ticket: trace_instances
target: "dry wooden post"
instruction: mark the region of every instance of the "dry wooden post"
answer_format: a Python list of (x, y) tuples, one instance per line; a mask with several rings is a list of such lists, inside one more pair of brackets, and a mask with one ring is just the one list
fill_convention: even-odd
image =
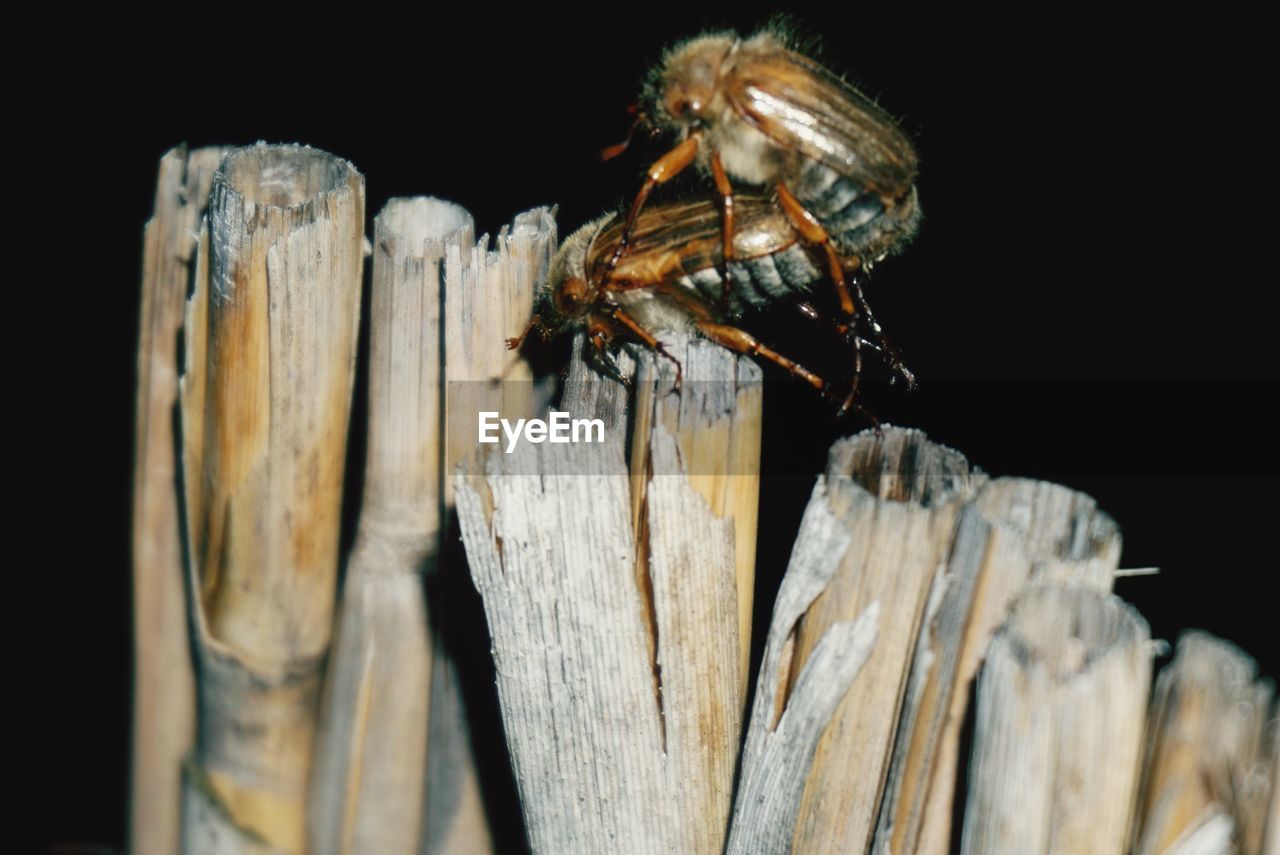
[(185, 325), (187, 352), (181, 410), (191, 570), (189, 605), (198, 681), (197, 739), (186, 777), (183, 818), (184, 852), (302, 852), (306, 795), (321, 671), (332, 627), (341, 491), (356, 344), (363, 256), (364, 185), (362, 176), (348, 162), (309, 147), (258, 145), (229, 153), (214, 177), (195, 286)]
[(1109, 591), (1120, 552), (1120, 530), (1090, 497), (1048, 482), (1003, 477), (986, 484), (961, 516), (947, 565), (921, 630), (895, 739), (891, 769), (881, 806), (874, 851), (950, 853), (952, 806), (962, 727), (971, 685), (994, 631), (1006, 619), (1009, 602), (1028, 580), (1073, 580)]
[(358, 532), (346, 573), (318, 731), (308, 816), (309, 851), (317, 855), (354, 852), (411, 853), (418, 851), (425, 779), (432, 653), (420, 572), (438, 556), (442, 514), (442, 448), (441, 287), (439, 262), (444, 242), (470, 219), (455, 206), (421, 198), (392, 200), (375, 221), (370, 330), (369, 419), (365, 483)]
[(857, 621), (831, 623), (796, 678), (791, 672), (796, 665), (794, 649), (797, 627), (835, 576), (854, 540), (850, 526), (861, 489), (841, 467), (832, 467), (818, 481), (804, 515), (788, 567), (776, 598), (743, 752), (742, 769), (727, 852), (760, 855), (790, 852), (801, 800), (820, 736), (873, 650), (880, 617), (880, 602), (871, 602)]
[(1263, 851), (1264, 855), (1280, 855), (1280, 713), (1271, 719), (1269, 740), (1271, 764), (1271, 791), (1270, 804), (1265, 821)]
[(854, 619), (877, 601), (883, 617), (875, 648), (858, 678), (859, 690), (844, 696), (818, 747), (796, 824), (795, 851), (864, 851), (871, 841), (880, 793), (888, 770), (894, 727), (917, 634), (935, 576), (945, 563), (962, 503), (985, 478), (972, 476), (962, 455), (928, 442), (919, 431), (886, 428), (882, 437), (868, 431), (833, 445), (827, 475), (829, 501), (851, 536), (851, 544), (827, 589), (816, 599), (796, 632), (788, 674), (799, 674), (829, 626)]
[(180, 146), (166, 153), (160, 161), (153, 216), (145, 228), (138, 367), (133, 514), (134, 696), (129, 833), (129, 850), (137, 855), (169, 855), (179, 847), (181, 766), (192, 745), (195, 715), (195, 697), (183, 587), (181, 529), (175, 486), (177, 469), (173, 414), (178, 392), (178, 341), (197, 248), (196, 233), (206, 206), (212, 176), (226, 149), (215, 147), (193, 150)]
[[(520, 335), (532, 314), (536, 290), (544, 281), (557, 240), (553, 210), (538, 208), (518, 215), (511, 226), (502, 228), (491, 251), (487, 234), (475, 242), (469, 216), (465, 230), (444, 246), (444, 354), (446, 378), (446, 434), (445, 471), (451, 476), (459, 462), (477, 449), (477, 416), (480, 411), (495, 411), (513, 419), (537, 416), (547, 404), (547, 388), (534, 386), (529, 363), (505, 346), (506, 339)], [(452, 481), (448, 477), (445, 490), (446, 508), (452, 510)]]
[(1013, 603), (1009, 619), (992, 641), (978, 685), (976, 723), (962, 846), (963, 853), (1041, 853), (1057, 852), (1124, 853), (1137, 789), (1152, 653), (1147, 626), (1139, 615), (1115, 597), (1090, 588), (1050, 585), (1027, 588)]
[(1156, 855), (1174, 850), (1261, 853), (1274, 761), (1268, 755), (1266, 724), (1274, 714), (1272, 685), (1259, 679), (1255, 662), (1233, 645), (1200, 632), (1188, 632), (1180, 638), (1175, 659), (1159, 674), (1151, 704), (1143, 792), (1139, 801), (1134, 855)]
[[(637, 376), (630, 464), (632, 476), (632, 521), (638, 544), (637, 567), (644, 569), (649, 539), (645, 527), (650, 521), (645, 494), (652, 474), (678, 474), (655, 466), (650, 438), (658, 427), (673, 437), (684, 475), (716, 519), (731, 520), (733, 525), (739, 652), (738, 692), (745, 702), (750, 655), (760, 477), (760, 463), (763, 396), (759, 365), (700, 342), (691, 349), (689, 340), (677, 339), (685, 351), (676, 357), (688, 365), (684, 380), (688, 384), (681, 395), (664, 394), (674, 368), (669, 360), (641, 359)], [(570, 386), (576, 395), (582, 386)]]
[[(719, 852), (724, 844), (741, 715), (739, 612), (735, 594), (738, 563), (733, 520), (720, 518), (689, 478), (689, 459), (711, 467), (724, 463), (723, 453), (697, 450), (702, 431), (732, 438), (735, 402), (757, 400), (755, 368), (705, 341), (663, 336), (685, 369), (685, 389), (673, 393), (671, 367), (647, 352), (638, 354), (637, 406), (644, 406), (632, 459), (645, 461), (646, 471), (628, 474), (619, 390), (575, 364), (561, 408), (577, 418), (601, 417), (607, 425), (602, 446), (526, 445), (509, 456), (499, 451), (468, 461), (457, 482), (458, 511), (473, 576), (483, 598), (491, 632), (504, 722), (523, 803), (529, 839), (535, 852)], [(633, 491), (631, 477), (646, 479)]]
[[(517, 215), (512, 224), (502, 229), (491, 247), (487, 234), (476, 240), (470, 215), (457, 208), (464, 219), (439, 248), (443, 288), (445, 403), (444, 428), (444, 513), (453, 513), (453, 473), (458, 461), (476, 448), (478, 411), (497, 410), (512, 418), (535, 416), (543, 407), (549, 390), (533, 383), (530, 368), (522, 357), (506, 348), (505, 339), (519, 335), (532, 312), (536, 289), (544, 280), (558, 240), (553, 210), (538, 208)], [(423, 852), (481, 853), (494, 848), (481, 796), (470, 727), (456, 664), (438, 647), (432, 680), (427, 803), (424, 810)], [(454, 577), (445, 579), (445, 591), (466, 573), (459, 550), (446, 556), (436, 572)], [(448, 607), (439, 610), (443, 621), (450, 620)]]

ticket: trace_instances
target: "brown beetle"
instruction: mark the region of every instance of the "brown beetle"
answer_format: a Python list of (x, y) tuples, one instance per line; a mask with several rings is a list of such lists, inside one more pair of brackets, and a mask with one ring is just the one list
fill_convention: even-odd
[[(530, 331), (538, 328), (545, 337), (572, 328), (584, 328), (605, 373), (619, 377), (608, 347), (623, 332), (677, 363), (677, 386), (681, 368), (657, 337), (664, 331), (695, 332), (726, 348), (773, 361), (822, 392), (831, 395), (830, 384), (795, 361), (775, 351), (734, 324), (745, 312), (794, 299), (804, 313), (819, 320), (822, 314), (805, 300), (828, 274), (823, 264), (776, 197), (747, 194), (739, 195), (733, 253), (728, 262), (724, 259), (720, 207), (707, 199), (651, 205), (630, 221), (615, 213), (587, 224), (566, 238), (552, 262), (538, 311), (521, 337), (507, 341), (509, 347), (518, 348)], [(896, 242), (899, 230), (891, 226), (893, 216), (912, 220), (914, 196), (909, 196), (879, 231), (859, 238), (866, 253), (880, 257)], [(861, 346), (877, 347), (860, 336), (852, 325), (836, 322), (836, 330), (855, 346), (855, 365), (851, 387), (840, 409), (861, 408), (855, 402), (861, 371)], [(630, 250), (609, 273), (609, 264), (629, 222), (631, 227)], [(868, 306), (866, 316), (873, 330), (881, 331)], [(853, 280), (860, 302), (866, 304), (856, 275)], [(908, 370), (899, 368), (909, 383), (914, 382)], [(732, 276), (726, 280), (722, 272), (727, 267)]]
[[(695, 162), (712, 177), (720, 198), (722, 253), (726, 263), (721, 302), (728, 299), (737, 244), (733, 233), (741, 226), (731, 179), (773, 188), (780, 208), (802, 239), (822, 252), (847, 323), (852, 324), (859, 311), (847, 277), (907, 241), (917, 228), (920, 212), (914, 186), (918, 162), (911, 144), (888, 114), (847, 83), (816, 62), (788, 47), (780, 31), (766, 30), (744, 40), (731, 32), (702, 35), (671, 48), (644, 87), (637, 127), (645, 126), (677, 137), (677, 145), (649, 168), (646, 180), (636, 196), (601, 281), (608, 285), (623, 258), (634, 249), (638, 219), (652, 191)], [(879, 331), (875, 330), (899, 374), (910, 376)], [(606, 151), (606, 158), (620, 152), (626, 143)]]

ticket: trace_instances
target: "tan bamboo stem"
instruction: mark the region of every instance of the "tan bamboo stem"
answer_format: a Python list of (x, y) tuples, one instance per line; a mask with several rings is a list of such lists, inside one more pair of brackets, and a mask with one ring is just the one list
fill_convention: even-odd
[(921, 631), (895, 742), (891, 769), (880, 811), (875, 849), (944, 855), (950, 851), (954, 788), (964, 719), (971, 685), (995, 630), (1007, 617), (1009, 603), (1028, 580), (1068, 579), (1109, 589), (1121, 550), (1118, 526), (1088, 496), (1055, 484), (1019, 478), (998, 478), (985, 485), (963, 513), (938, 591), (940, 598), (931, 604)]
[[(456, 207), (463, 220), (438, 249), (443, 285), (445, 399), (444, 450), (445, 481), (443, 491), (446, 515), (453, 512), (453, 473), (458, 462), (477, 448), (477, 417), (480, 410), (497, 411), (510, 418), (531, 417), (543, 408), (549, 389), (533, 384), (530, 368), (521, 354), (506, 349), (505, 340), (520, 334), (532, 312), (536, 290), (544, 280), (556, 242), (554, 212), (544, 207), (522, 212), (491, 241), (487, 234), (476, 240), (471, 215)], [(493, 835), (484, 809), (471, 730), (457, 664), (438, 648), (432, 683), (432, 723), (429, 748), (429, 776), (423, 852), (469, 855), (493, 850)], [(469, 587), (461, 549), (447, 553), (437, 572), (448, 575), (442, 588), (455, 591)], [(449, 603), (436, 611), (440, 620), (439, 633), (451, 633)]]
[(443, 379), (441, 360), (441, 248), (466, 220), (455, 207), (432, 199), (393, 199), (375, 220), (370, 329), (368, 442), (362, 507), (355, 545), (348, 563), (318, 731), (309, 805), (309, 851), (315, 855), (368, 852), (408, 855), (418, 851), (425, 789), (431, 676), (434, 659), (421, 573), (438, 558), (442, 523)]
[[(685, 450), (704, 463), (718, 458), (695, 453), (699, 431), (718, 431), (722, 442), (734, 432), (724, 425), (739, 398), (739, 378), (752, 379), (756, 370), (707, 342), (663, 336), (685, 367), (685, 388), (673, 394), (671, 367), (647, 352), (638, 352), (637, 408), (644, 408), (632, 441), (648, 447), (631, 459), (644, 461), (645, 471), (628, 473), (620, 395), (599, 389), (613, 385), (582, 367), (579, 347), (561, 408), (577, 418), (601, 416), (607, 425), (603, 446), (528, 445), (507, 456), (500, 450), (470, 461), (457, 483), (458, 510), (474, 579), (484, 601), (493, 640), (503, 718), (534, 851), (719, 852), (723, 847), (741, 716), (739, 613), (735, 592), (738, 568), (733, 522), (719, 517), (691, 481)], [(635, 477), (646, 479), (638, 493), (631, 488)]]
[(229, 153), (214, 176), (202, 257), (186, 323), (187, 367), (182, 396), (184, 467), (192, 570), (190, 608), (198, 682), (197, 738), (184, 796), (184, 846), (188, 852), (303, 851), (305, 804), (321, 672), (332, 628), (341, 492), (357, 333), (363, 253), (364, 183), (352, 164), (316, 149), (261, 144)]
[(1119, 855), (1125, 851), (1136, 794), (1153, 649), (1145, 621), (1115, 597), (1087, 587), (1050, 585), (1027, 588), (1012, 604), (1009, 620), (992, 641), (978, 686), (975, 730), (962, 844), (963, 854), (1082, 852)]
[(178, 340), (183, 321), (185, 301), (196, 260), (196, 234), (207, 203), (212, 176), (226, 149), (215, 147), (193, 150), (180, 146), (166, 153), (160, 161), (153, 215), (145, 226), (137, 392), (133, 517), (134, 695), (129, 832), (129, 849), (136, 855), (168, 855), (179, 848), (181, 765), (192, 746), (195, 716), (195, 697), (183, 587), (181, 529), (175, 485), (177, 468), (173, 416), (178, 390)]
[(895, 724), (905, 690), (908, 669), (934, 581), (949, 552), (961, 505), (986, 478), (972, 475), (962, 455), (929, 442), (917, 431), (886, 428), (882, 437), (868, 431), (832, 446), (826, 480), (841, 485), (828, 499), (852, 538), (830, 583), (813, 604), (796, 631), (789, 675), (798, 675), (826, 630), (836, 623), (853, 620), (878, 601), (882, 617), (876, 645), (858, 678), (859, 690), (845, 695), (820, 741), (796, 822), (795, 851), (864, 851), (871, 842), (880, 795), (889, 767)]
[(1269, 682), (1259, 680), (1255, 662), (1235, 646), (1201, 632), (1187, 632), (1179, 640), (1175, 659), (1159, 674), (1151, 704), (1143, 792), (1139, 802), (1134, 855), (1158, 855), (1196, 839), (1220, 835), (1226, 845), (1245, 855), (1262, 853), (1263, 832), (1271, 785), (1266, 726), (1274, 714), (1274, 690)]

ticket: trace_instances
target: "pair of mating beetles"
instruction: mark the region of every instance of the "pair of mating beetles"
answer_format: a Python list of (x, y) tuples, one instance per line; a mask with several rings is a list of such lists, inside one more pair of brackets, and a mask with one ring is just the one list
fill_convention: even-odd
[[(605, 373), (619, 376), (609, 348), (619, 334), (632, 338), (675, 362), (678, 388), (682, 369), (657, 337), (663, 331), (695, 331), (727, 349), (771, 360), (840, 403), (840, 413), (856, 408), (864, 345), (882, 353), (910, 388), (915, 382), (868, 307), (860, 284), (871, 265), (909, 241), (921, 217), (915, 190), (916, 158), (909, 140), (883, 110), (818, 63), (790, 49), (781, 35), (767, 30), (745, 40), (729, 32), (699, 37), (672, 48), (646, 84), (636, 125), (677, 136), (678, 144), (653, 164), (629, 211), (593, 221), (567, 237), (553, 261), (538, 309), (523, 335), (507, 344), (516, 349), (535, 328), (546, 337), (569, 328), (584, 328)], [(833, 285), (841, 314), (833, 320), (836, 331), (853, 349), (854, 368), (847, 395), (836, 397), (827, 381), (733, 325), (744, 313), (794, 296), (803, 312), (821, 321), (820, 312), (806, 299), (824, 278)], [(693, 163), (712, 178), (719, 198), (645, 205), (652, 191)], [(734, 193), (734, 180), (755, 186), (751, 193)], [(625, 143), (605, 151), (606, 158), (625, 149)], [(872, 338), (859, 334), (861, 317)]]

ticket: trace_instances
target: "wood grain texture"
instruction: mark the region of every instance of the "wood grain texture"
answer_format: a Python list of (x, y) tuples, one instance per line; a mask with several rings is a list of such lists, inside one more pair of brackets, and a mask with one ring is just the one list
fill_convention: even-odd
[(844, 473), (829, 471), (816, 485), (804, 515), (791, 557), (774, 605), (742, 757), (742, 772), (727, 852), (782, 853), (790, 851), (800, 805), (819, 739), (873, 648), (880, 618), (880, 602), (872, 602), (855, 622), (837, 622), (829, 627), (792, 688), (791, 670), (795, 665), (795, 638), (798, 625), (836, 575), (853, 540), (849, 502), (841, 494), (858, 489)]
[[(455, 205), (458, 233), (438, 246), (444, 279), (444, 361), (446, 376), (446, 433), (445, 472), (453, 473), (458, 463), (477, 449), (477, 414), (481, 411), (501, 412), (507, 418), (530, 417), (541, 414), (549, 400), (549, 387), (534, 383), (531, 368), (521, 354), (507, 349), (504, 341), (521, 333), (533, 311), (536, 290), (544, 282), (557, 239), (554, 211), (542, 207), (518, 215), (510, 226), (502, 228), (491, 248), (488, 234), (475, 241), (470, 215)], [(446, 510), (452, 507), (452, 478), (448, 478), (445, 489)]]
[(308, 812), (308, 850), (316, 855), (367, 852), (407, 855), (418, 851), (425, 789), (430, 685), (434, 658), (420, 573), (439, 556), (442, 516), (443, 394), (441, 308), (442, 284), (437, 252), (429, 258), (427, 244), (445, 242), (452, 213), (433, 199), (393, 199), (375, 220), (371, 299), (367, 457), (359, 527), (345, 578), (319, 722)]
[(1255, 662), (1233, 645), (1202, 632), (1186, 632), (1179, 640), (1175, 658), (1159, 673), (1151, 703), (1142, 795), (1139, 800), (1134, 855), (1155, 855), (1179, 848), (1204, 848), (1207, 840), (1223, 841), (1230, 850), (1245, 855), (1262, 854), (1264, 829), (1271, 792), (1271, 777), (1274, 761), (1269, 752), (1267, 725), (1276, 715), (1273, 685), (1259, 679)]
[(644, 351), (623, 356), (624, 370), (635, 371), (637, 429), (628, 452), (624, 396), (600, 388), (615, 384), (577, 365), (560, 406), (576, 417), (601, 416), (608, 425), (603, 446), (527, 445), (510, 455), (498, 451), (468, 462), (457, 483), (458, 510), (474, 580), (481, 593), (492, 634), (500, 700), (531, 846), (535, 852), (719, 852), (724, 845), (741, 720), (741, 691), (736, 542), (733, 520), (718, 515), (689, 477), (703, 430), (725, 439), (739, 391), (748, 391), (757, 369), (707, 342), (673, 337), (668, 345), (684, 364), (686, 383), (678, 394), (671, 389), (672, 372)]
[(944, 574), (936, 584), (913, 659), (876, 833), (875, 851), (950, 853), (954, 787), (970, 688), (995, 630), (1007, 617), (1010, 601), (1029, 580), (1070, 579), (1109, 590), (1120, 552), (1119, 527), (1087, 496), (1057, 485), (1027, 479), (999, 478), (985, 484), (961, 515)]
[(198, 230), (207, 203), (212, 176), (226, 149), (217, 146), (193, 150), (179, 145), (160, 159), (153, 213), (145, 228), (138, 356), (133, 511), (134, 690), (132, 736), (129, 849), (137, 855), (168, 855), (179, 848), (181, 766), (192, 745), (195, 717), (195, 689), (191, 663), (183, 582), (180, 507), (176, 493), (177, 467), (173, 412), (178, 396), (179, 334), (183, 323), (185, 302), (196, 264)]
[(1265, 821), (1263, 851), (1264, 855), (1280, 855), (1280, 715), (1273, 717), (1269, 725), (1269, 740), (1271, 764), (1271, 791), (1270, 802)]
[(1045, 853), (1058, 852), (1123, 853), (1126, 849), (1132, 811), (1135, 803), (1153, 650), (1145, 620), (1114, 596), (1083, 586), (1046, 585), (1027, 588), (1012, 604), (1009, 619), (993, 639), (978, 684), (974, 739), (962, 844), (962, 853)]
[(189, 607), (198, 680), (197, 738), (184, 795), (184, 847), (192, 854), (232, 850), (298, 852), (304, 849), (304, 816), (321, 670), (332, 630), (341, 492), (357, 333), (363, 253), (364, 182), (352, 164), (313, 148), (257, 144), (228, 154), (213, 178), (206, 231), (186, 323), (187, 358), (181, 409), (190, 555)]
[(790, 675), (799, 674), (827, 628), (856, 618), (877, 601), (883, 616), (875, 646), (859, 677), (860, 690), (845, 695), (819, 744), (798, 817), (794, 846), (797, 851), (864, 851), (871, 842), (881, 792), (888, 770), (895, 726), (918, 633), (936, 576), (945, 564), (961, 505), (986, 478), (971, 475), (966, 460), (955, 452), (929, 442), (919, 431), (886, 428), (882, 436), (868, 431), (833, 445), (827, 469), (828, 500), (852, 539), (830, 584), (816, 599), (796, 631)]
[[(427, 243), (428, 257), (436, 259), (443, 282), (445, 413), (443, 459), (445, 478), (443, 492), (445, 519), (453, 512), (453, 474), (458, 462), (477, 448), (477, 414), (486, 409), (510, 418), (533, 417), (544, 409), (551, 390), (547, 383), (535, 383), (525, 357), (506, 348), (505, 339), (519, 335), (531, 313), (536, 291), (544, 281), (558, 239), (553, 209), (539, 208), (521, 213), (492, 240), (485, 234), (476, 239), (471, 215), (459, 206), (441, 202), (439, 210), (445, 238)], [(432, 722), (429, 745), (429, 773), (422, 845), (423, 853), (481, 853), (493, 850), (493, 833), (484, 810), (472, 727), (462, 693), (463, 675), (440, 646), (432, 679)], [(463, 551), (449, 548), (432, 570), (443, 576), (441, 588), (455, 592), (470, 588)], [(434, 609), (435, 636), (465, 636), (463, 643), (478, 643), (484, 632), (454, 625), (452, 603), (444, 602)]]
[[(760, 485), (763, 393), (761, 368), (754, 362), (695, 339), (674, 337), (672, 352), (685, 368), (681, 394), (667, 394), (674, 379), (674, 366), (670, 361), (645, 355), (634, 378), (635, 394), (631, 455), (633, 523), (637, 526), (641, 551), (647, 542), (640, 527), (644, 518), (646, 473), (670, 473), (676, 470), (654, 465), (648, 436), (657, 423), (675, 438), (679, 462), (690, 487), (704, 500), (715, 518), (732, 521), (734, 546), (739, 648), (739, 693), (745, 703), (749, 664)], [(643, 551), (637, 561), (643, 565)]]

